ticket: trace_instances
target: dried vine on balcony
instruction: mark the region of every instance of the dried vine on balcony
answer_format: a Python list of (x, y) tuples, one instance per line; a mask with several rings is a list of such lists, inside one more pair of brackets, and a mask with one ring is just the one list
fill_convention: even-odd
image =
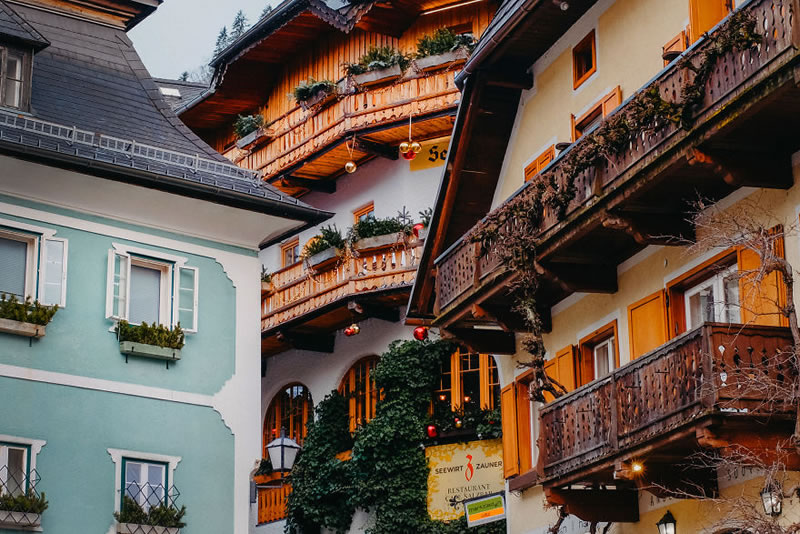
[(524, 319), (531, 335), (522, 344), (533, 359), (523, 365), (534, 369), (534, 379), (531, 385), (531, 398), (543, 402), (545, 391), (557, 398), (567, 392), (563, 386), (546, 374), (544, 367), (546, 350), (542, 337), (542, 323), (536, 300), (541, 269), (537, 261), (537, 238), (545, 210), (552, 211), (562, 221), (576, 196), (576, 180), (584, 171), (625, 152), (637, 137), (657, 131), (671, 123), (686, 129), (691, 128), (693, 115), (705, 96), (706, 85), (719, 58), (735, 50), (748, 50), (758, 45), (763, 37), (756, 31), (757, 21), (749, 12), (737, 11), (713, 34), (707, 34), (699, 65), (695, 66), (689, 55), (678, 64), (695, 75), (683, 86), (679, 103), (665, 100), (657, 83), (642, 91), (592, 132), (582, 137), (558, 163), (565, 180), (559, 185), (556, 172), (546, 171), (530, 185), (532, 194), (517, 196), (487, 216), (469, 237), (470, 241), (480, 243), (483, 255), (492, 250), (516, 277), (512, 287), (516, 297), (515, 309)]

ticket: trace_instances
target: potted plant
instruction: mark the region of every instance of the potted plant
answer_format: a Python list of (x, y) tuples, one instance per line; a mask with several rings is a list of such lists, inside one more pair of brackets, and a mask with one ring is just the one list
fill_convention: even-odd
[(333, 260), (341, 255), (341, 251), (345, 249), (345, 241), (340, 231), (334, 225), (321, 228), (319, 235), (309, 241), (304, 248), (301, 255), (307, 267), (316, 269), (333, 262)]
[(0, 493), (0, 528), (20, 529), (21, 528), (35, 528), (41, 526), (41, 515), (48, 507), (48, 503), (43, 492), (40, 496), (33, 488), (29, 488), (26, 493), (15, 495)]
[(347, 76), (351, 78), (356, 85), (363, 86), (368, 86), (391, 81), (400, 77), (409, 64), (410, 58), (393, 47), (372, 47), (355, 63), (348, 63), (344, 65)]
[(186, 525), (182, 520), (186, 512), (186, 506), (181, 506), (180, 510), (172, 505), (162, 504), (152, 506), (146, 511), (133, 499), (126, 495), (123, 499), (122, 507), (120, 512), (115, 512), (114, 516), (118, 523), (117, 528), (118, 534), (180, 534), (180, 529)]
[(237, 138), (236, 147), (243, 150), (250, 148), (260, 141), (265, 140), (268, 136), (266, 131), (263, 127), (264, 123), (264, 117), (259, 114), (245, 116), (239, 114), (233, 125), (234, 131)]
[(132, 325), (122, 319), (115, 328), (120, 344), (120, 352), (125, 355), (142, 356), (166, 360), (179, 360), (181, 356), (181, 349), (184, 345), (185, 337), (182, 329), (179, 323), (171, 329), (161, 325), (148, 325), (145, 321), (139, 325)]
[(426, 35), (419, 39), (417, 45), (417, 51), (414, 62), (414, 66), (417, 71), (423, 71), (433, 70), (458, 61), (466, 60), (476, 45), (476, 41), (471, 33), (457, 34), (446, 28), (440, 28), (431, 35)]
[(29, 337), (42, 338), (46, 332), (46, 326), (52, 319), (58, 309), (58, 305), (50, 306), (45, 306), (36, 301), (31, 301), (30, 297), (26, 298), (24, 302), (19, 300), (14, 295), (8, 296), (3, 293), (0, 297), (0, 332)]
[(273, 290), (273, 286), (271, 278), (271, 274), (267, 271), (265, 266), (262, 265), (261, 276), (261, 288), (262, 294), (271, 292)]
[(303, 109), (307, 110), (315, 106), (322, 106), (336, 96), (337, 85), (333, 82), (329, 80), (316, 81), (313, 77), (306, 81), (301, 81), (299, 85), (295, 87), (292, 94), (294, 98)]
[(348, 234), (348, 239), (353, 249), (362, 252), (384, 247), (402, 242), (405, 238), (411, 234), (411, 224), (394, 217), (380, 219), (370, 216), (356, 223), (350, 230)]
[(427, 237), (432, 216), (433, 212), (432, 208), (427, 208), (424, 210), (419, 212), (422, 228), (417, 231), (417, 236), (420, 241), (424, 241)]

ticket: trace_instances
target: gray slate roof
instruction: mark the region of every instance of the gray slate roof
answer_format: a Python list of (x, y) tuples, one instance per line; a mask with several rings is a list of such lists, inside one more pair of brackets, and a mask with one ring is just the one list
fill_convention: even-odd
[(25, 6), (14, 6), (14, 10), (1, 0), (2, 13), (15, 11), (20, 19), (50, 42), (50, 46), (35, 55), (34, 61), (30, 118), (0, 109), (0, 149), (17, 154), (20, 150), (30, 159), (45, 158), (98, 171), (102, 166), (104, 175), (153, 187), (311, 222), (319, 222), (329, 217), (328, 213), (313, 208), (263, 182), (257, 173), (236, 167), (200, 139), (178, 119), (144, 66), (125, 31)]
[(18, 41), (33, 46), (36, 50), (46, 47), (51, 43), (21, 17), (9, 6), (4, 2), (0, 0), (0, 37), (14, 41)]
[[(161, 96), (170, 106), (174, 110), (186, 103), (192, 100), (209, 88), (208, 85), (203, 83), (168, 79), (154, 78), (154, 81), (160, 89), (164, 89)], [(172, 94), (170, 90), (179, 92), (179, 96)]]

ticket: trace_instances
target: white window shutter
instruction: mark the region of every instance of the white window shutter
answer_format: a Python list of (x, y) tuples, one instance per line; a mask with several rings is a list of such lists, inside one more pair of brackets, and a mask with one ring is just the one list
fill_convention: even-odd
[(40, 302), (47, 305), (57, 305), (63, 308), (66, 304), (66, 289), (67, 269), (68, 243), (66, 239), (54, 238), (44, 238), (41, 245), (40, 272), (39, 288), (38, 295)]
[(111, 248), (108, 258), (107, 285), (106, 312), (106, 317), (118, 320), (128, 319), (130, 268), (130, 258), (128, 254), (117, 253)]
[(173, 316), (173, 326), (180, 322), (182, 329), (187, 332), (197, 332), (198, 326), (198, 302), (199, 272), (197, 268), (181, 266), (176, 268), (174, 292), (175, 308)]

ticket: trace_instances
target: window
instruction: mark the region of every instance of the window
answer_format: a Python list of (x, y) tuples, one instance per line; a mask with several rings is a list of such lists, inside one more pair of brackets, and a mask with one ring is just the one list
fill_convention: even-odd
[(736, 265), (732, 265), (690, 288), (684, 292), (684, 305), (687, 327), (690, 330), (707, 322), (737, 322), (739, 318), (739, 285)]
[(109, 251), (107, 285), (106, 317), (115, 320), (126, 320), (133, 324), (140, 324), (144, 322), (172, 327), (180, 323), (185, 332), (196, 332), (198, 327), (198, 301), (199, 273), (197, 268), (185, 266), (186, 258), (167, 255), (157, 255), (154, 251), (132, 247), (126, 247), (115, 244), (113, 249)]
[(601, 99), (579, 118), (576, 119), (574, 115), (571, 116), (572, 124), (572, 140), (575, 141), (598, 124), (615, 109), (621, 104), (621, 90), (619, 86)]
[(498, 373), (494, 357), (486, 354), (470, 353), (460, 351), (442, 359), (440, 366), (439, 386), (434, 393), (434, 401), (438, 404), (447, 404), (451, 410), (460, 410), (464, 405), (472, 403), (483, 408), (493, 409), (499, 405), (499, 397), (500, 393)]
[(152, 462), (123, 458), (122, 462), (124, 474), (124, 482), (123, 495), (131, 498), (147, 511), (152, 507), (167, 503), (167, 464), (162, 462)]
[(282, 267), (287, 267), (292, 265), (299, 261), (300, 253), (299, 242), (299, 238), (296, 238), (281, 246), (282, 263)]
[(0, 494), (21, 495), (26, 493), (30, 487), (29, 466), (28, 460), (29, 456), (30, 446), (11, 443), (0, 442)]
[(374, 218), (374, 203), (370, 201), (370, 203), (357, 210), (353, 211), (354, 217), (354, 223), (357, 223), (371, 217)]
[(0, 46), (0, 106), (22, 110), (29, 109), (31, 68), (32, 62), (32, 50), (25, 51), (9, 47)]
[(574, 47), (572, 52), (573, 64), (573, 89), (576, 89), (590, 77), (596, 70), (596, 55), (595, 32), (593, 29), (583, 40)]
[(266, 446), (273, 440), (280, 437), (281, 429), (285, 429), (285, 435), (298, 443), (302, 444), (307, 432), (306, 425), (309, 419), (313, 414), (313, 406), (310, 393), (306, 387), (300, 384), (294, 384), (285, 387), (274, 397), (266, 413), (263, 436), (264, 458), (268, 457)]
[(692, 43), (699, 39), (704, 33), (710, 30), (719, 22), (728, 15), (732, 8), (732, 0), (689, 0), (690, 39)]
[[(0, 221), (0, 294), (12, 295), (21, 300), (29, 297), (48, 305), (58, 305), (62, 307), (66, 305), (66, 284), (67, 240), (52, 237), (56, 233), (52, 230), (6, 221)], [(5, 223), (15, 225), (5, 227)]]
[(613, 370), (619, 366), (619, 357), (617, 327), (617, 323), (616, 320), (596, 330), (582, 339), (579, 344), (579, 378), (582, 385), (609, 375)]
[(375, 415), (376, 405), (380, 396), (372, 377), (373, 373), (378, 361), (377, 355), (362, 359), (353, 365), (342, 380), (339, 390), (348, 400), (350, 423), (350, 431), (354, 432), (357, 428), (369, 422)]
[(524, 173), (526, 182), (530, 180), (541, 172), (555, 157), (555, 146), (553, 144), (527, 166)]

